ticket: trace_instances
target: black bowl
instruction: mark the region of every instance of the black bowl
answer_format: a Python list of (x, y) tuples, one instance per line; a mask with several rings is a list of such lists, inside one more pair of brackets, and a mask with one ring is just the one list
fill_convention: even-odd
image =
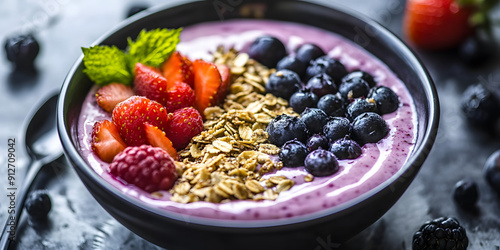
[(415, 102), (418, 122), (417, 142), (406, 164), (391, 178), (370, 191), (352, 200), (338, 206), (318, 212), (285, 220), (251, 221), (225, 221), (185, 216), (148, 206), (124, 194), (105, 181), (89, 167), (79, 153), (78, 148), (77, 128), (80, 110), (85, 96), (93, 84), (83, 73), (82, 57), (78, 60), (69, 73), (61, 89), (58, 107), (58, 129), (66, 155), (81, 179), (95, 199), (114, 217), (121, 223), (134, 232), (147, 240), (169, 249), (327, 249), (345, 241), (370, 225), (383, 215), (400, 197), (414, 178), (431, 149), (437, 132), (439, 112), (438, 99), (435, 88), (426, 70), (408, 47), (394, 35), (377, 23), (356, 13), (337, 6), (323, 6), (302, 1), (223, 1), (227, 9), (213, 8), (218, 1), (177, 1), (158, 8), (154, 8), (125, 21), (116, 28), (98, 40), (95, 44), (115, 45), (124, 50), (127, 37), (136, 37), (140, 30), (162, 27), (172, 28), (221, 19), (241, 18), (239, 9), (248, 7), (250, 3), (261, 3), (257, 7), (264, 7), (263, 18), (302, 23), (334, 32), (363, 47), (391, 68), (400, 79), (405, 83)]

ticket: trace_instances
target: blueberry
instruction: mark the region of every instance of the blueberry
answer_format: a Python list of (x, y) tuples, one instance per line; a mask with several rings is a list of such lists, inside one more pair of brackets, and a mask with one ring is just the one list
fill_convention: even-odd
[(339, 93), (334, 94), (336, 95), (330, 94), (324, 95), (324, 96), (320, 98), (317, 104), (317, 107), (323, 110), (327, 115), (332, 116), (345, 116), (345, 104), (344, 106), (345, 101)]
[(346, 137), (335, 141), (330, 145), (329, 150), (330, 152), (334, 153), (336, 157), (340, 160), (345, 159), (355, 159), (359, 157), (362, 153), (362, 150), (358, 143), (353, 140), (351, 140), (348, 136)]
[(469, 86), (462, 95), (461, 106), (463, 112), (468, 121), (475, 125), (481, 126), (485, 127), (492, 126), (496, 119), (499, 117), (500, 113), (498, 111), (500, 108), (499, 102), (496, 98), (486, 87), (479, 83), (474, 85)]
[(341, 62), (335, 59), (331, 58), (327, 56), (322, 56), (312, 61), (311, 61), (309, 65), (306, 69), (306, 72), (303, 80), (307, 81), (314, 76), (324, 73), (328, 75), (333, 79), (335, 83), (340, 82), (342, 78), (347, 74), (347, 70)]
[(351, 131), (351, 125), (350, 121), (346, 118), (342, 117), (332, 117), (323, 128), (323, 133), (330, 141), (334, 141), (343, 138), (347, 135), (349, 135)]
[(324, 73), (313, 76), (313, 77), (308, 80), (308, 81), (305, 88), (309, 88), (313, 92), (319, 97), (321, 97), (327, 94), (334, 94), (337, 92), (337, 88), (335, 84), (333, 79), (328, 75)]
[(352, 99), (356, 98), (365, 97), (368, 95), (370, 88), (367, 82), (361, 78), (352, 78), (346, 80), (341, 83), (339, 87), (339, 91), (343, 98), (348, 99)]
[(46, 218), (52, 207), (51, 200), (49, 196), (45, 190), (36, 190), (38, 191), (33, 191), (27, 198), (25, 203), (25, 207), (28, 213), (31, 217), (32, 218), (36, 220), (40, 220)]
[(295, 138), (304, 143), (308, 138), (308, 133), (305, 123), (297, 117), (284, 114), (276, 117), (271, 121), (266, 129), (266, 131), (268, 134), (270, 142), (278, 146), (282, 146), (284, 144), (288, 141), (295, 139)]
[(145, 4), (134, 4), (129, 7), (127, 13), (127, 18), (132, 16), (136, 14), (149, 8), (149, 5)]
[(385, 121), (379, 114), (371, 112), (366, 112), (356, 117), (353, 122), (352, 127), (352, 138), (362, 145), (366, 143), (376, 143), (387, 135), (389, 131), (389, 129)]
[(485, 163), (483, 171), (485, 177), (488, 183), (494, 190), (500, 194), (500, 150), (498, 150), (494, 152), (494, 153), (490, 155)]
[(347, 119), (348, 117), (351, 121), (355, 119), (355, 118), (363, 113), (368, 112), (373, 112), (378, 113), (377, 105), (373, 99), (357, 98), (351, 103), (347, 106), (347, 112), (346, 110)]
[(286, 49), (283, 43), (278, 39), (274, 37), (270, 36), (264, 36), (256, 39), (250, 46), (248, 53), (250, 57), (256, 60), (269, 68), (275, 68), (279, 60), (287, 55)]
[(308, 151), (305, 145), (301, 142), (295, 139), (288, 141), (282, 146), (278, 156), (279, 156), (280, 161), (282, 161), (284, 166), (289, 167), (293, 167), (304, 166), (304, 161), (307, 155), (308, 155)]
[(5, 47), (7, 59), (15, 64), (19, 68), (33, 68), (35, 58), (36, 58), (39, 52), (40, 48), (39, 44), (33, 35), (29, 34), (27, 35), (19, 35), (7, 38), (5, 42)]
[(376, 86), (376, 83), (373, 76), (366, 72), (360, 70), (356, 70), (348, 74), (344, 77), (343, 76), (342, 82), (347, 81), (351, 81), (356, 78), (360, 78), (367, 82), (370, 88), (372, 88)]
[(384, 86), (379, 86), (381, 87), (372, 88), (368, 94), (368, 98), (372, 98), (376, 103), (380, 114), (386, 114), (391, 113), (397, 110), (399, 106), (399, 98), (397, 94), (389, 88)]
[(304, 112), (302, 112), (300, 116), (300, 120), (303, 121), (307, 128), (310, 134), (314, 134), (321, 133), (328, 120), (328, 116), (325, 112), (320, 109), (316, 108), (306, 108)]
[(296, 72), (300, 77), (304, 75), (307, 66), (308, 65), (303, 62), (299, 60), (294, 56), (290, 55), (283, 57), (277, 64), (276, 69), (278, 70), (287, 69)]
[(467, 179), (463, 179), (456, 183), (453, 193), (453, 197), (456, 203), (461, 206), (461, 207), (466, 209), (474, 207), (477, 201), (479, 196), (478, 192), (477, 185), (474, 181)]
[(297, 92), (301, 87), (301, 82), (299, 76), (295, 72), (288, 70), (280, 70), (270, 75), (268, 82), (265, 85), (266, 92), (270, 93), (278, 97), (281, 97), (287, 100), (289, 100), (293, 93)]
[(489, 61), (494, 53), (495, 48), (494, 43), (488, 40), (482, 38), (476, 35), (468, 37), (460, 46), (458, 53), (460, 59), (467, 65), (472, 67), (481, 65)]
[(301, 45), (296, 51), (296, 55), (297, 59), (303, 62), (307, 65), (308, 65), (311, 60), (313, 60), (317, 59), (317, 58), (325, 55), (325, 52), (318, 46), (314, 44), (308, 43)]
[(289, 104), (292, 107), (294, 111), (298, 113), (302, 113), (307, 107), (316, 107), (317, 105), (318, 100), (318, 96), (313, 93), (307, 88), (297, 91), (290, 97)]
[(306, 146), (308, 150), (310, 152), (315, 150), (319, 148), (326, 149), (329, 147), (329, 140), (324, 135), (320, 134), (314, 134), (316, 135), (312, 135), (307, 141)]
[(313, 175), (317, 177), (328, 176), (333, 174), (338, 171), (339, 167), (337, 159), (333, 153), (327, 150), (321, 149), (316, 149), (307, 155), (305, 159), (305, 167), (306, 171)]

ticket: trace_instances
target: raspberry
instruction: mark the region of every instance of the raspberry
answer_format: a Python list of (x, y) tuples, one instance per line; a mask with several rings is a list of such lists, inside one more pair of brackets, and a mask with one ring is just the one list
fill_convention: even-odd
[(169, 115), (169, 119), (166, 130), (164, 130), (166, 135), (171, 141), (174, 147), (178, 150), (183, 149), (190, 142), (191, 138), (199, 134), (203, 129), (203, 120), (200, 114), (196, 109), (190, 107), (188, 108), (183, 108), (175, 111)]
[(168, 190), (173, 186), (178, 176), (176, 170), (174, 161), (168, 153), (162, 149), (148, 145), (144, 145), (136, 147), (128, 147), (116, 156), (110, 166), (110, 173), (120, 178), (128, 183), (134, 185), (147, 192), (154, 192), (160, 190)]

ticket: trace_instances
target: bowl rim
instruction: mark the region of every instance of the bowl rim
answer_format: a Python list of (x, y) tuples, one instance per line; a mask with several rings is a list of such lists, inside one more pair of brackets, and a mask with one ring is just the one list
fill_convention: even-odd
[[(373, 27), (385, 37), (390, 39), (398, 49), (414, 68), (415, 73), (423, 83), (424, 91), (429, 101), (428, 105), (429, 119), (428, 126), (423, 134), (422, 143), (414, 147), (412, 155), (394, 175), (372, 189), (350, 200), (336, 206), (303, 215), (287, 218), (259, 220), (238, 220), (216, 219), (185, 215), (175, 212), (148, 205), (135, 198), (129, 196), (107, 182), (90, 167), (79, 153), (71, 138), (71, 132), (67, 130), (64, 117), (65, 111), (65, 102), (67, 98), (67, 91), (71, 81), (77, 70), (82, 65), (83, 53), (75, 62), (65, 78), (60, 91), (57, 108), (57, 122), (58, 132), (66, 155), (78, 172), (83, 173), (102, 189), (137, 209), (152, 214), (176, 221), (204, 226), (235, 229), (252, 228), (267, 228), (291, 225), (307, 224), (321, 218), (337, 214), (366, 200), (394, 184), (398, 179), (408, 172), (418, 171), (428, 155), (436, 137), (439, 121), (439, 102), (436, 88), (429, 73), (415, 53), (400, 38), (376, 21), (356, 11), (337, 3), (324, 3), (315, 1), (297, 0), (296, 2), (313, 5), (317, 7), (333, 9)], [(143, 12), (126, 19), (94, 41), (91, 46), (100, 44), (110, 36), (120, 31), (136, 21), (171, 8), (179, 7), (183, 5), (205, 1), (199, 0), (178, 0), (155, 6)]]

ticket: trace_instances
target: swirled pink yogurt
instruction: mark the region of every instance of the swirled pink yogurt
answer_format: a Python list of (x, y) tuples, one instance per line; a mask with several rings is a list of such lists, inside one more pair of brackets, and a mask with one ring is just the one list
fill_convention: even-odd
[(233, 201), (226, 203), (197, 202), (186, 204), (170, 201), (171, 194), (164, 192), (163, 198), (156, 198), (132, 185), (128, 185), (112, 177), (108, 172), (109, 164), (103, 162), (92, 152), (90, 144), (92, 128), (95, 121), (111, 118), (110, 114), (105, 112), (96, 104), (95, 97), (96, 87), (92, 88), (88, 94), (81, 110), (78, 130), (81, 156), (88, 162), (90, 167), (107, 181), (126, 194), (152, 206), (186, 215), (216, 219), (239, 220), (259, 220), (288, 218), (308, 214), (339, 205), (355, 198), (379, 185), (396, 173), (404, 164), (413, 148), (416, 136), (416, 112), (411, 96), (404, 85), (386, 65), (360, 47), (333, 33), (309, 26), (292, 23), (262, 20), (239, 20), (232, 21), (205, 23), (184, 28), (178, 50), (193, 60), (200, 58), (211, 61), (211, 54), (219, 44), (244, 51), (255, 38), (267, 34), (277, 37), (282, 41), (290, 52), (300, 45), (307, 42), (317, 44), (330, 56), (340, 60), (349, 71), (360, 69), (373, 75), (380, 86), (390, 87), (399, 97), (401, 105), (397, 111), (383, 116), (390, 129), (388, 136), (377, 143), (363, 145), (361, 157), (353, 160), (339, 160), (340, 170), (329, 177), (317, 177), (311, 182), (304, 182), (304, 177), (307, 173), (303, 167), (295, 168), (284, 168), (270, 175), (285, 175), (297, 183), (289, 190), (281, 193), (276, 201)]

